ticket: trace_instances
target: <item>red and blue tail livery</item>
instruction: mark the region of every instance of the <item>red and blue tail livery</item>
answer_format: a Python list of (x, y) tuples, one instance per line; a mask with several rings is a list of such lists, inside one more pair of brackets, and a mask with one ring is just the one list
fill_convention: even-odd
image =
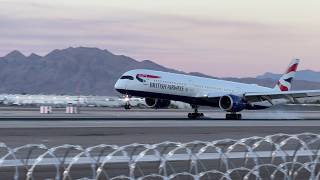
[(297, 69), (297, 68), (299, 64), (299, 59), (293, 59), (291, 63), (290, 63), (288, 68), (283, 75), (276, 84), (275, 89), (281, 91), (289, 91), (291, 88), (292, 81), (295, 76)]

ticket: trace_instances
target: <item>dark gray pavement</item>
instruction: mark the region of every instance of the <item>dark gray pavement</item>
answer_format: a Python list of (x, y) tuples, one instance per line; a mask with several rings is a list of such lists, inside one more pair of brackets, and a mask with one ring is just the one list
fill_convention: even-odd
[[(264, 136), (272, 134), (281, 133), (295, 134), (299, 133), (308, 132), (320, 134), (320, 112), (312, 110), (290, 110), (244, 111), (243, 114), (244, 120), (228, 121), (230, 120), (222, 120), (225, 113), (215, 110), (203, 110), (209, 118), (198, 120), (189, 120), (184, 117), (188, 111), (184, 110), (134, 110), (126, 111), (119, 109), (85, 109), (79, 114), (66, 115), (62, 110), (56, 111), (52, 114), (44, 115), (40, 115), (37, 109), (32, 108), (28, 109), (0, 109), (0, 137), (0, 141), (13, 148), (27, 144), (44, 144), (49, 147), (58, 146), (64, 144), (74, 144), (83, 146), (84, 148), (100, 144), (106, 144), (125, 145), (133, 143), (146, 143), (151, 144), (165, 141), (188, 142), (196, 140), (207, 141), (211, 141), (228, 138), (237, 139), (253, 136)], [(40, 167), (35, 175), (35, 179), (53, 178), (54, 168), (44, 167)], [(84, 167), (80, 166), (75, 168), (73, 172), (73, 178), (86, 177), (90, 174), (89, 167)], [(110, 175), (127, 174), (127, 170), (121, 165), (115, 165), (110, 168)], [(1, 177), (10, 178), (14, 171), (3, 168), (0, 171)], [(145, 169), (151, 164), (142, 164), (146, 174), (154, 169)], [(22, 179), (25, 179), (26, 170), (22, 168), (20, 172)], [(203, 179), (216, 179), (213, 177), (206, 177)], [(177, 165), (178, 168), (186, 167), (182, 165)]]
[[(210, 119), (190, 120), (185, 118), (186, 114), (189, 110), (141, 110), (139, 109), (127, 111), (120, 109), (86, 108), (79, 114), (66, 114), (62, 111), (54, 111), (53, 114), (40, 114), (37, 108), (0, 108), (0, 119), (3, 118), (0, 122), (0, 141), (5, 143), (12, 147), (15, 147), (30, 143), (40, 144), (41, 143), (51, 146), (65, 144), (77, 144), (85, 146), (90, 146), (100, 144), (118, 144), (123, 145), (137, 142), (142, 143), (158, 143), (164, 141), (179, 141), (184, 142), (196, 140), (211, 141), (226, 138), (233, 138), (237, 139), (252, 136), (263, 136), (278, 133), (289, 133), (293, 134), (305, 132), (309, 132), (320, 133), (320, 111), (316, 111), (308, 109), (300, 110), (281, 110), (253, 111), (243, 111), (244, 120), (240, 120), (232, 121), (223, 119), (225, 113), (217, 110), (202, 110)], [(19, 117), (18, 121), (13, 117)]]

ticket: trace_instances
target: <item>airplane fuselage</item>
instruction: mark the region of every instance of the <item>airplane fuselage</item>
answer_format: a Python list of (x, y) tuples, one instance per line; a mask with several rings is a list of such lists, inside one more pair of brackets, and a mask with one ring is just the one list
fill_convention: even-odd
[(256, 85), (257, 84), (247, 84), (216, 79), (173, 73), (142, 69), (137, 69), (126, 72), (116, 83), (114, 88), (120, 93), (133, 96), (153, 98), (166, 99), (185, 102), (191, 104), (206, 106), (219, 107), (219, 100), (217, 97), (216, 102), (212, 101), (206, 101), (203, 97), (214, 95), (215, 96), (222, 96), (228, 94), (232, 94), (241, 96), (245, 93), (250, 92), (263, 92), (274, 91), (273, 89)]

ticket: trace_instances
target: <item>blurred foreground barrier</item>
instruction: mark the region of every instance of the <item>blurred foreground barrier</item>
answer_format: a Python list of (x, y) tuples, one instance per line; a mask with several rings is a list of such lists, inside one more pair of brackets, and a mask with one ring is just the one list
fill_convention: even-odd
[(65, 145), (54, 147), (50, 147), (40, 144), (29, 144), (21, 147), (11, 148), (2, 143), (0, 145), (0, 175), (1, 179), (110, 179), (137, 179), (141, 180), (158, 179), (179, 179), (183, 180), (194, 179), (199, 180), (214, 179), (243, 179), (247, 180), (266, 179), (282, 179), (286, 180), (301, 179), (320, 179), (320, 164), (319, 160), (320, 138), (320, 134), (304, 133), (295, 135), (283, 134), (278, 134), (261, 137), (256, 136), (237, 140), (231, 139), (223, 139), (210, 142), (196, 141), (186, 143), (172, 142), (164, 142), (157, 144), (133, 144), (122, 146), (103, 144), (86, 148), (75, 145)]

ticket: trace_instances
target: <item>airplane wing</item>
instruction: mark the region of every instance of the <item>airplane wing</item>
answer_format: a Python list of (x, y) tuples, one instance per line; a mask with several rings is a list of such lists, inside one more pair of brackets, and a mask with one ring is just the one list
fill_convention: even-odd
[[(251, 92), (240, 94), (233, 94), (244, 98), (247, 102), (251, 103), (255, 102), (268, 101), (272, 104), (272, 100), (279, 99), (287, 99), (293, 102), (297, 102), (297, 98), (318, 97), (320, 97), (320, 90), (299, 90), (297, 91), (280, 91), (260, 92)], [(198, 97), (209, 102), (217, 102), (217, 100), (222, 96), (227, 94), (220, 92), (222, 93), (210, 93), (203, 95), (199, 95)]]
[(266, 101), (271, 101), (275, 99), (287, 99), (292, 101), (293, 102), (297, 102), (296, 99), (299, 98), (316, 97), (320, 96), (320, 90), (299, 90), (297, 91), (277, 91), (271, 92), (253, 93), (247, 93), (243, 94), (244, 99), (249, 102), (256, 102), (263, 101), (268, 100)]

